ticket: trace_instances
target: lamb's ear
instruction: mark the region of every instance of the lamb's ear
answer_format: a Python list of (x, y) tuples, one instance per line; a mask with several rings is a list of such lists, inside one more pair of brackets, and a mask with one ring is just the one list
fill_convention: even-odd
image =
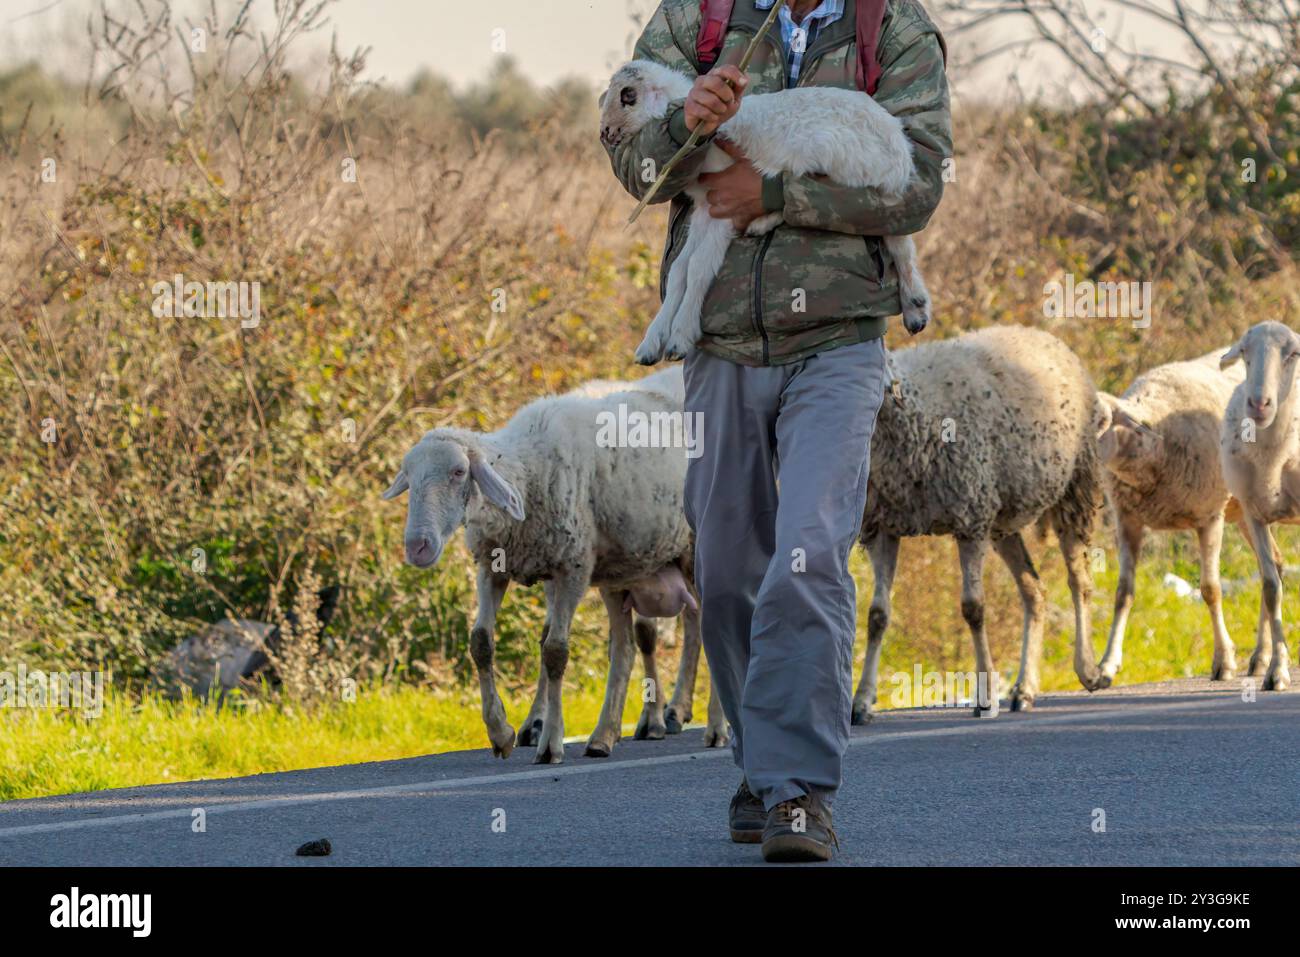
[(1093, 425), (1096, 437), (1100, 439), (1110, 428), (1113, 421), (1114, 411), (1118, 405), (1119, 401), (1114, 395), (1098, 391), (1097, 400), (1093, 418)]
[(1225, 370), (1234, 363), (1242, 358), (1244, 342), (1244, 338), (1231, 347), (1220, 359), (1219, 366), (1221, 370)]
[(380, 497), (384, 500), (389, 500), (398, 496), (409, 489), (409, 482), (404, 470), (399, 470), (392, 483), (388, 489)]
[(608, 94), (608, 88), (606, 91), (601, 93), (598, 99), (598, 109), (603, 110)]
[(505, 511), (518, 522), (524, 520), (525, 514), (521, 497), (517, 490), (488, 463), (480, 453), (470, 452), (470, 473), (487, 500)]

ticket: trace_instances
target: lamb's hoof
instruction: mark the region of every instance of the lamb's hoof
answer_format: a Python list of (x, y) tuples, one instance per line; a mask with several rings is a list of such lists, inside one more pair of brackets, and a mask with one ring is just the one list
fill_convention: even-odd
[(643, 714), (639, 720), (634, 732), (634, 740), (662, 740), (666, 734), (666, 722), (649, 717)]
[(1033, 695), (1027, 694), (1016, 688), (1012, 693), (1010, 701), (1010, 710), (1013, 712), (1028, 712), (1033, 710), (1035, 699)]
[(904, 326), (910, 335), (917, 335), (927, 327), (930, 319), (930, 308), (927, 299), (915, 298), (904, 304), (903, 316)]
[(612, 746), (604, 741), (590, 740), (586, 746), (584, 753), (584, 757), (595, 758), (606, 758), (610, 756), (612, 751)]
[(725, 727), (721, 729), (711, 728), (706, 728), (703, 739), (705, 748), (720, 748), (728, 746), (730, 738), (729, 729)]
[(543, 724), (542, 719), (538, 718), (521, 727), (516, 738), (516, 746), (523, 747), (529, 747), (536, 746), (540, 740)]
[(1264, 679), (1261, 685), (1261, 690), (1266, 691), (1275, 691), (1279, 692), (1287, 690), (1290, 684), (1288, 669), (1283, 668), (1281, 669), (1271, 669)]
[(647, 336), (638, 347), (635, 353), (635, 360), (639, 365), (652, 366), (660, 362), (663, 356), (663, 346), (657, 342), (652, 342)]
[(694, 343), (684, 341), (675, 337), (670, 339), (665, 348), (663, 354), (665, 359), (670, 360), (684, 360), (694, 347)]
[(1236, 662), (1232, 662), (1225, 664), (1214, 664), (1210, 677), (1210, 681), (1228, 681), (1233, 680), (1236, 674)]
[(691, 716), (689, 712), (682, 717), (679, 717), (678, 708), (671, 706), (665, 710), (664, 718), (665, 732), (669, 735), (673, 735), (681, 733), (685, 724), (689, 723)]
[(489, 737), (492, 747), (494, 757), (504, 759), (508, 758), (514, 749), (516, 740), (514, 729), (507, 724), (498, 734), (489, 733)]
[(868, 706), (855, 706), (852, 711), (851, 716), (851, 722), (852, 726), (867, 726), (873, 721), (874, 715)]

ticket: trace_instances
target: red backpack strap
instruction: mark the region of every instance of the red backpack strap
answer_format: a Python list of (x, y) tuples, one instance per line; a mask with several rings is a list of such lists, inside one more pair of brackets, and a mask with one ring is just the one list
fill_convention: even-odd
[(715, 62), (723, 47), (725, 35), (729, 24), (735, 0), (701, 0), (700, 6), (701, 14), (701, 23), (697, 41), (697, 55), (700, 62), (707, 68)]
[(856, 78), (858, 88), (871, 95), (875, 94), (882, 71), (877, 56), (878, 43), (882, 29), (887, 0), (856, 0), (856, 22), (858, 61)]

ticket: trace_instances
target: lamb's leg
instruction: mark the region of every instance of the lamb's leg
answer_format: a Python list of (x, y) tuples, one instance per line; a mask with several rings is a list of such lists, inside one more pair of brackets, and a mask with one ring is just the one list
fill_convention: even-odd
[(1122, 664), (1124, 640), (1127, 622), (1134, 602), (1136, 567), (1139, 560), (1145, 531), (1141, 520), (1127, 516), (1119, 516), (1117, 533), (1120, 565), (1111, 627), (1106, 648), (1100, 664), (1100, 687), (1110, 687)]
[(853, 725), (865, 725), (872, 720), (878, 693), (878, 675), (884, 635), (889, 623), (892, 587), (896, 571), (900, 539), (880, 533), (866, 545), (873, 571), (874, 590), (868, 617), (868, 641), (860, 681), (853, 700), (851, 719)]
[(686, 241), (670, 268), (663, 303), (652, 321), (635, 353), (636, 362), (643, 365), (654, 365), (663, 359), (665, 347), (672, 332), (674, 319), (685, 295), (690, 262), (698, 245), (693, 214)]
[(621, 735), (622, 718), (635, 651), (632, 638), (632, 613), (624, 610), (626, 591), (601, 588), (601, 593), (609, 620), (609, 666), (605, 697), (598, 723), (587, 744), (585, 752), (586, 757), (608, 757)]
[(987, 554), (988, 541), (984, 539), (958, 540), (958, 549), (962, 575), (962, 590), (961, 607), (962, 615), (971, 631), (975, 651), (976, 669), (976, 699), (973, 713), (975, 717), (996, 717), (999, 710), (998, 675), (994, 666), (986, 635), (984, 617), (984, 593), (982, 579), (984, 561)]
[(1220, 513), (1207, 525), (1197, 530), (1200, 553), (1200, 590), (1210, 615), (1214, 642), (1214, 650), (1211, 677), (1214, 681), (1231, 680), (1235, 675), (1236, 668), (1235, 649), (1227, 630), (1223, 615), (1220, 573), (1220, 554), (1224, 525), (1224, 516)]
[(679, 734), (684, 726), (692, 720), (694, 691), (702, 642), (700, 632), (700, 612), (686, 607), (681, 616), (683, 624), (683, 641), (676, 680), (672, 698), (665, 713), (665, 722), (669, 734)]
[(1075, 614), (1075, 631), (1074, 668), (1083, 687), (1090, 692), (1102, 688), (1100, 673), (1095, 661), (1095, 653), (1092, 642), (1090, 608), (1092, 592), (1092, 581), (1086, 544), (1076, 532), (1062, 529), (1058, 522), (1057, 533), (1067, 568), (1067, 578), (1073, 601)]
[(478, 675), (480, 686), (482, 715), (495, 756), (507, 758), (515, 746), (515, 732), (506, 719), (505, 710), (495, 686), (493, 670), (495, 620), (510, 580), (481, 566), (477, 573), (478, 612), (470, 637), (470, 650)]
[(633, 638), (642, 658), (646, 684), (643, 689), (643, 706), (633, 737), (638, 740), (662, 740), (667, 733), (664, 712), (664, 690), (658, 675), (655, 654), (657, 643), (657, 623), (652, 619), (636, 617), (633, 624)]
[(705, 748), (719, 748), (727, 746), (730, 742), (730, 731), (716, 687), (710, 679), (710, 695), (707, 710), (707, 724), (703, 738)]
[(561, 764), (564, 757), (563, 739), (564, 735), (562, 700), (563, 676), (567, 666), (569, 637), (573, 617), (590, 580), (590, 568), (579, 568), (553, 579), (551, 617), (551, 625), (542, 649), (542, 665), (547, 673), (547, 691), (544, 722), (533, 763), (546, 764)]
[(1268, 622), (1272, 647), (1271, 661), (1261, 686), (1264, 691), (1283, 691), (1289, 686), (1289, 655), (1285, 640), (1281, 615), (1281, 578), (1279, 564), (1275, 558), (1275, 546), (1268, 525), (1247, 515), (1245, 519), (1255, 546), (1261, 581), (1261, 605)]
[[(1255, 678), (1264, 677), (1270, 669), (1273, 653), (1268, 614), (1265, 604), (1261, 598), (1257, 623), (1255, 647), (1250, 658), (1248, 676)], [(1244, 516), (1239, 523), (1240, 531), (1255, 553), (1258, 567), (1262, 567), (1253, 533)], [(1280, 579), (1281, 558), (1280, 553), (1270, 532), (1268, 536), (1268, 552), (1273, 558), (1273, 563), (1279, 570)]]
[(715, 219), (708, 215), (707, 209), (698, 209), (692, 217), (691, 232), (697, 236), (697, 245), (690, 260), (684, 298), (673, 319), (672, 330), (665, 347), (665, 358), (682, 359), (694, 348), (701, 335), (701, 315), (704, 301), (715, 277), (719, 271), (736, 231), (730, 221)]
[(885, 237), (884, 242), (894, 261), (899, 280), (901, 301), (905, 328), (911, 335), (916, 335), (926, 327), (932, 317), (931, 299), (920, 269), (915, 245), (911, 235)]
[(1042, 585), (1021, 534), (1016, 533), (999, 540), (995, 547), (1015, 580), (1021, 598), (1023, 615), (1022, 648), (1019, 677), (1011, 694), (1010, 705), (1012, 711), (1031, 711), (1040, 687), (1040, 668), (1042, 651), (1045, 607), (1045, 598)]
[[(535, 746), (539, 741), (543, 724), (548, 686), (545, 667), (539, 667), (539, 671), (536, 691), (530, 710), (520, 726), (516, 739), (516, 746), (521, 747)], [(547, 610), (543, 625), (539, 647), (539, 656), (551, 628), (552, 614), (551, 609), (553, 605), (551, 583), (548, 579), (543, 585)]]

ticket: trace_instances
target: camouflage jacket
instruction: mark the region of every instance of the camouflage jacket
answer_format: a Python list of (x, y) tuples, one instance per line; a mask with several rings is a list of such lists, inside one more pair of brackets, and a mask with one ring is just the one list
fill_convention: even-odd
[[(704, 303), (700, 349), (746, 366), (794, 363), (826, 349), (883, 336), (888, 318), (901, 312), (896, 270), (880, 237), (922, 231), (942, 197), (944, 160), (952, 154), (951, 129), (942, 37), (917, 0), (889, 0), (877, 53), (883, 71), (874, 99), (902, 121), (914, 145), (916, 176), (904, 196), (887, 198), (876, 190), (843, 188), (824, 177), (785, 175), (765, 181), (763, 202), (769, 211), (782, 211), (785, 223), (765, 236), (735, 239)], [(663, 121), (646, 127), (610, 151), (613, 169), (629, 193), (640, 199), (660, 170), (688, 138), (681, 100), (671, 104)], [(691, 76), (702, 72), (694, 50), (700, 22), (700, 0), (663, 0), (636, 45), (634, 58), (656, 61)], [(856, 5), (849, 0), (842, 19), (820, 31), (806, 53), (797, 86), (829, 86), (856, 89)], [(655, 201), (673, 201), (661, 273), (661, 297), (670, 265), (683, 247), (691, 203), (682, 190), (698, 170), (710, 144), (707, 138), (674, 170)], [(787, 73), (779, 25), (774, 25), (751, 61), (749, 94), (784, 89)], [(766, 16), (751, 0), (737, 0), (718, 64), (737, 63)]]

